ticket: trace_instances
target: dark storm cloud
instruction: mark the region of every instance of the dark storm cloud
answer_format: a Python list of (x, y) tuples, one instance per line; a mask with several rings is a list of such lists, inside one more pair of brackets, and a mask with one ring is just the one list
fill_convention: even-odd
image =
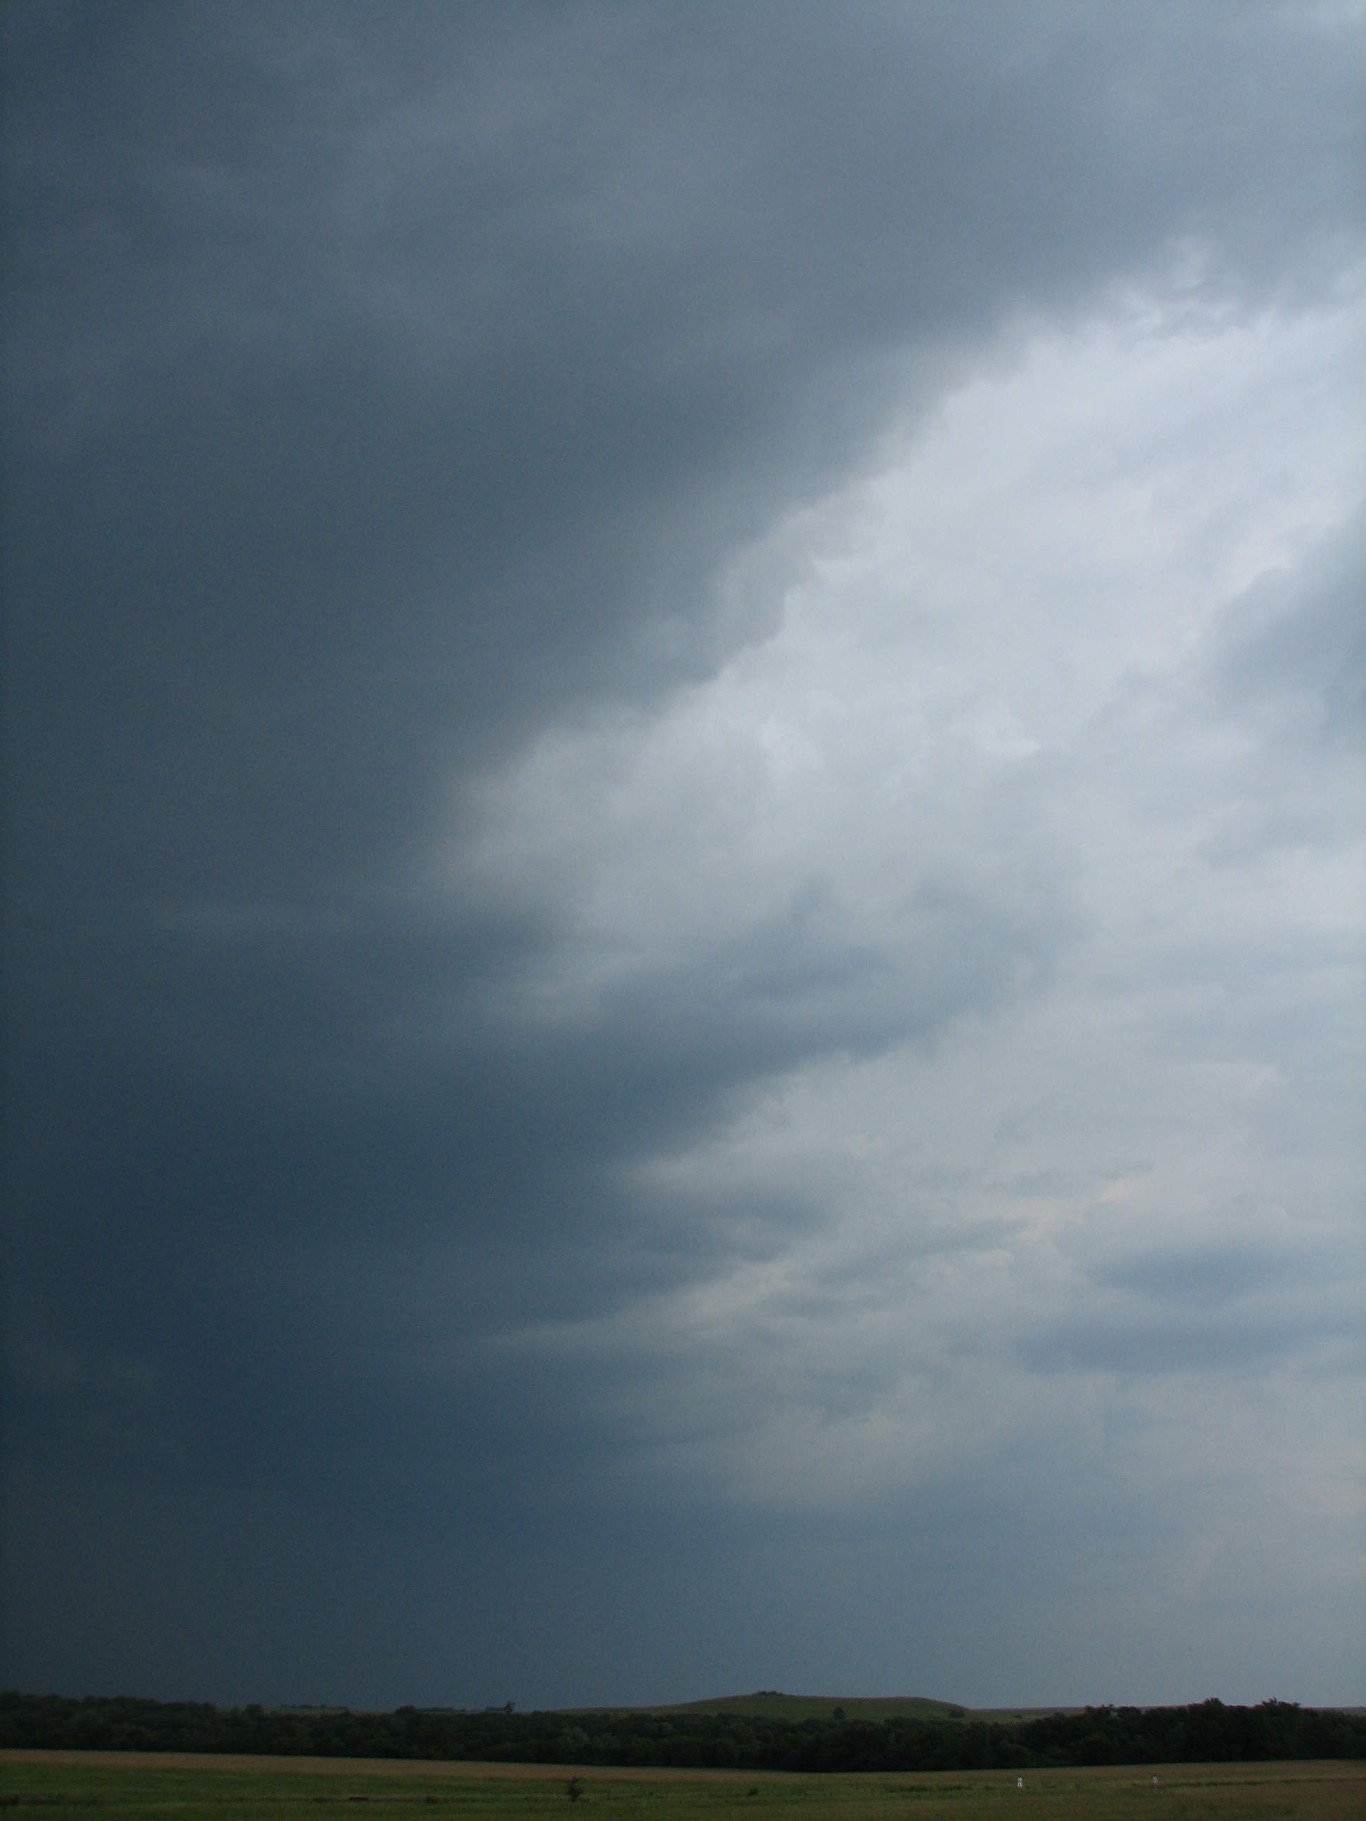
[[(936, 1037), (1046, 974), (1068, 924), (1064, 907), (936, 879), (904, 913), (923, 957), (915, 970), (821, 922), (819, 899), (600, 995), (588, 1011), (536, 1020), (519, 995), (575, 941), (568, 913), (510, 891), (486, 901), (461, 873), (470, 787), (535, 733), (605, 700), (642, 700), (707, 673), (766, 622), (728, 616), (715, 585), (728, 557), (782, 512), (858, 464), (898, 397), (930, 402), (958, 362), (1030, 313), (1067, 314), (1193, 249), (1237, 307), (1328, 285), (1358, 204), (1357, 70), (1337, 45), (1276, 9), (933, 7), (13, 7), (6, 10), (5, 589), (10, 1352), (7, 1442), (28, 1471), (24, 1548), (71, 1486), (215, 1487), (345, 1502), (357, 1522), (436, 1487), (470, 1526), (546, 1505), (619, 1459), (621, 1436), (583, 1414), (587, 1380), (483, 1348), (516, 1322), (597, 1315), (627, 1291), (700, 1278), (766, 1223), (810, 1219), (800, 1194), (739, 1218), (683, 1221), (628, 1186), (629, 1166), (678, 1147), (781, 1068)], [(169, 1557), (202, 1546), (202, 1518), (159, 1511)], [(452, 890), (434, 906), (422, 869), (435, 839), (451, 845)], [(250, 1695), (240, 1638), (208, 1670)], [(1236, 662), (1275, 671), (1274, 636)], [(81, 1680), (76, 1647), (48, 1673)], [(16, 1637), (42, 1629), (30, 1595)]]
[[(11, 13), (11, 509), (20, 780), (42, 776), (68, 831), (67, 862), (128, 893), (290, 894), (364, 869), (423, 822), (435, 763), (475, 753), (582, 689), (704, 662), (712, 645), (695, 607), (720, 550), (839, 458), (877, 413), (877, 362), (911, 337), (960, 341), (1018, 306), (1058, 299), (1137, 267), (1175, 237), (1218, 229), (1215, 250), (1256, 283), (1291, 190), (1299, 235), (1330, 235), (1351, 204), (1349, 147), (1335, 147), (1336, 114), (1320, 107), (1322, 141), (1304, 145), (1297, 90), (1326, 79), (1313, 42), (1252, 16), (1233, 31), (1168, 10), (1105, 34), (1071, 15), (928, 12), (622, 13), (350, 13), (25, 13)], [(1278, 79), (1247, 107), (1274, 53)]]
[[(444, 1012), (437, 1047), (373, 1040), (363, 1058), (348, 1022), (370, 1028), (366, 1010), (326, 994), (328, 941), (317, 933), (247, 1001), (272, 1000), (274, 1018), (262, 1031), (225, 1003), (245, 977), (241, 962), (216, 991), (213, 1033), (162, 1031), (162, 1066), (153, 1070), (132, 1043), (117, 1074), (103, 1059), (36, 1074), (15, 1096), (12, 1180), (28, 1212), (15, 1241), (28, 1305), (13, 1370), (41, 1381), (31, 1403), (18, 1400), (17, 1446), (60, 1460), (70, 1448), (153, 1477), (238, 1476), (268, 1484), (340, 1479), (359, 1502), (388, 1497), (393, 1474), (441, 1484), (477, 1459), (490, 1491), (495, 1460), (532, 1450), (542, 1462), (572, 1446), (576, 1484), (617, 1441), (583, 1434), (573, 1406), (581, 1392), (532, 1363), (487, 1358), (485, 1343), (506, 1323), (600, 1314), (625, 1297), (712, 1273), (728, 1258), (750, 1254), (774, 1221), (790, 1236), (808, 1216), (800, 1196), (728, 1218), (714, 1210), (653, 1209), (619, 1180), (622, 1166), (677, 1145), (749, 1082), (830, 1050), (869, 1053), (910, 1032), (930, 1042), (948, 1020), (1006, 997), (1038, 933), (981, 903), (951, 900), (927, 908), (925, 978), (896, 979), (878, 956), (825, 951), (799, 915), (603, 1003), (589, 1023), (529, 1035), (476, 1004)], [(385, 950), (368, 969), (353, 957), (338, 976), (383, 994)], [(425, 956), (427, 979), (450, 979), (437, 944)], [(497, 983), (496, 955), (483, 952), (483, 986)], [(69, 1365), (44, 1373), (44, 1347)], [(373, 1463), (392, 1462), (377, 1492)]]

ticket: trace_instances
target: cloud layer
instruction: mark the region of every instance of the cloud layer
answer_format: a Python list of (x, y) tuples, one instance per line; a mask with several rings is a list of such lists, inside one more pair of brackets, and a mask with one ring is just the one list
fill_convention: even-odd
[(650, 1700), (752, 1685), (934, 1693), (968, 1701), (1362, 1697), (1363, 543), (1360, 19), (1325, 8), (485, 9), (8, 14), (6, 384), (8, 1245), (4, 1681), (68, 1690), (365, 1703)]

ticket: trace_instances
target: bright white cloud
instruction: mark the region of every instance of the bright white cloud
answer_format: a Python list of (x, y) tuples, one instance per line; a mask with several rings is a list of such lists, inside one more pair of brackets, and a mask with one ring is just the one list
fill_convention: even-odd
[[(527, 990), (540, 1015), (578, 1019), (611, 990), (767, 929), (805, 893), (829, 943), (878, 955), (891, 992), (926, 966), (923, 894), (950, 886), (961, 895), (962, 930), (934, 929), (930, 966), (947, 965), (974, 918), (1006, 903), (1062, 931), (1050, 967), (1022, 971), (1016, 996), (924, 1043), (828, 1054), (813, 1029), (810, 1060), (751, 1095), (722, 1130), (635, 1170), (643, 1221), (756, 1205), (820, 1210), (737, 1250), (716, 1276), (594, 1318), (522, 1332), (504, 1344), (615, 1361), (614, 1415), (638, 1426), (657, 1471), (714, 1480), (746, 1502), (846, 1506), (1021, 1452), (1152, 1493), (1219, 1479), (1281, 1536), (1287, 1485), (1318, 1487), (1324, 1536), (1343, 1563), (1360, 1481), (1353, 1319), (1360, 1263), (1353, 1222), (1364, 1157), (1350, 1112), (1361, 1087), (1359, 910), (1365, 874), (1357, 769), (1340, 750), (1286, 746), (1276, 725), (1216, 682), (1230, 640), (1303, 602), (1366, 492), (1359, 425), (1360, 292), (1314, 314), (1207, 320), (1132, 301), (1063, 335), (1039, 332), (888, 440), (871, 472), (781, 524), (722, 583), (733, 592), (782, 588), (778, 629), (656, 712), (622, 712), (550, 734), (486, 787), (484, 834), (459, 863), (488, 889), (553, 904), (565, 927), (551, 970)], [(1226, 1548), (1189, 1496), (1162, 1583), (1172, 1598)], [(1235, 841), (1269, 786), (1304, 809), (1301, 821)]]
[[(1040, 839), (1021, 819), (1049, 813), (1060, 792), (1047, 764), (1074, 756), (1100, 716), (1150, 696), (1160, 720), (1213, 625), (1259, 577), (1293, 566), (1347, 518), (1363, 487), (1354, 362), (1359, 313), (1349, 301), (1331, 313), (1174, 328), (1149, 309), (1020, 346), (1012, 371), (980, 377), (950, 396), (936, 418), (889, 439), (877, 471), (784, 522), (721, 583), (731, 593), (784, 586), (779, 630), (658, 711), (621, 711), (545, 735), (522, 762), (487, 785), (474, 868), (499, 890), (541, 895), (570, 918), (576, 938), (562, 953), (571, 971), (600, 950), (625, 967), (648, 966), (760, 922), (817, 880), (833, 893), (850, 930), (894, 941), (894, 914), (917, 884), (946, 867), (995, 876)], [(1179, 754), (1151, 754), (1145, 786), (1187, 799), (1196, 739), (1228, 742), (1227, 729), (1190, 729)], [(1106, 879), (1133, 827), (1092, 870)], [(1061, 841), (1076, 848), (1072, 801)], [(1135, 788), (1119, 774), (1104, 789)]]

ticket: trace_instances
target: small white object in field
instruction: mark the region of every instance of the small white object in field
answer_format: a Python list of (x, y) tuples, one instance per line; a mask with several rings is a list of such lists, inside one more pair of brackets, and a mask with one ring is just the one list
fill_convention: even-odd
[(1022, 1788), (1023, 1786), (1023, 1780), (1022, 1776), (1017, 1777), (1017, 1787)]

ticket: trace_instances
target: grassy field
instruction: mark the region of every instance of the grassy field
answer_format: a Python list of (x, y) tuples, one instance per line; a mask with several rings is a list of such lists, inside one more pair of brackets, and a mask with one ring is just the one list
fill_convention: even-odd
[[(754, 1773), (655, 1772), (348, 1760), (176, 1757), (171, 1755), (0, 1752), (0, 1803), (55, 1812), (66, 1821), (131, 1821), (138, 1817), (164, 1817), (164, 1821), (305, 1821), (325, 1810), (338, 1816), (413, 1817), (450, 1815), (454, 1821), (524, 1821), (573, 1813), (577, 1820), (712, 1821), (790, 1817), (797, 1821), (957, 1821), (1014, 1816), (1061, 1821), (1194, 1821), (1198, 1816), (1240, 1821), (1356, 1821), (1366, 1815), (1366, 1765), (1342, 1762), (1158, 1767), (1155, 1788), (1152, 1769), (1132, 1767), (1025, 1773), (1023, 1789), (1010, 1772), (825, 1777)], [(569, 1802), (570, 1775), (577, 1777), (580, 1798)]]

